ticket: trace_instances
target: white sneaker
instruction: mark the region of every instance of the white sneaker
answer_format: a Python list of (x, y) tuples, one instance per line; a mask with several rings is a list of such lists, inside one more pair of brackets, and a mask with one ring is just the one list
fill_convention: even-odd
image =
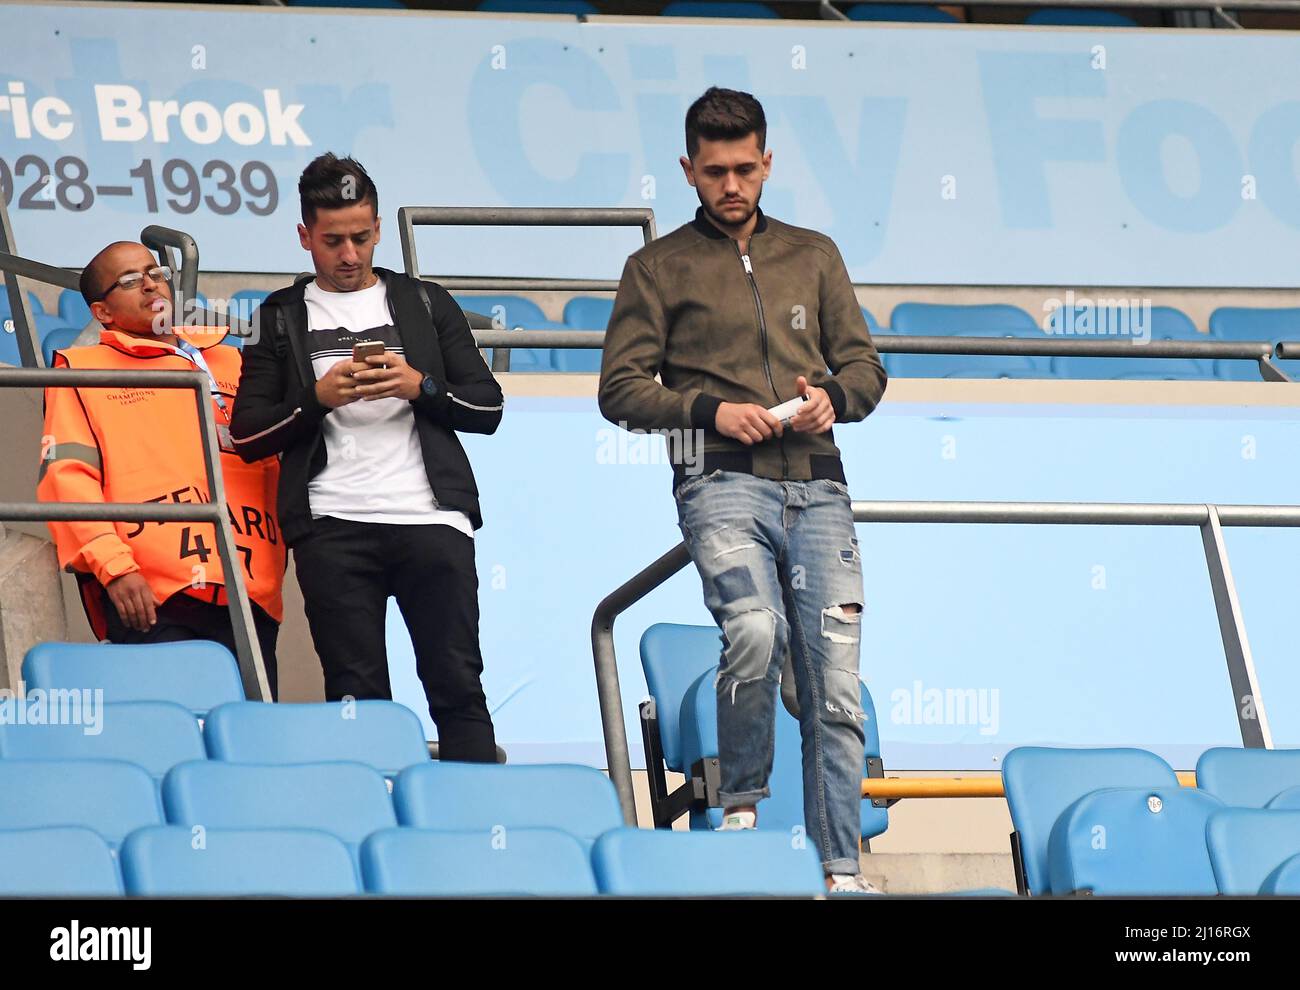
[(827, 893), (834, 894), (859, 894), (882, 895), (883, 891), (877, 888), (861, 874), (852, 875), (848, 874), (832, 874), (832, 884)]
[(725, 814), (722, 824), (717, 831), (727, 831), (750, 830), (756, 829), (756, 812), (739, 811)]

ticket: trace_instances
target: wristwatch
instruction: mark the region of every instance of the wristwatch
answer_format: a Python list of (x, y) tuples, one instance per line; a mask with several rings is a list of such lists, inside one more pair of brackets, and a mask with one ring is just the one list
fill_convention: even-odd
[(423, 378), (420, 384), (421, 391), (425, 396), (434, 397), (437, 393), (437, 386), (435, 381), (432, 376), (426, 374)]

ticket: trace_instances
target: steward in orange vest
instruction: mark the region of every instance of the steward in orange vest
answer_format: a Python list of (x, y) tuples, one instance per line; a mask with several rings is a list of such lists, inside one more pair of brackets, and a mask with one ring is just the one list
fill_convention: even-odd
[[(228, 423), (243, 363), (240, 350), (224, 344), (225, 328), (172, 328), (170, 275), (142, 245), (120, 242), (102, 251), (82, 275), (82, 292), (104, 328), (98, 345), (56, 351), (53, 367), (108, 370), (208, 371), (214, 413), (222, 446), (221, 463), (230, 520), (270, 683), (276, 687), (275, 642), (283, 612), (281, 589), (287, 557), (275, 514), (279, 464), (274, 456), (245, 464), (229, 442)], [(45, 424), (37, 494), (40, 501), (157, 503), (201, 503), (210, 501), (193, 392), (182, 389), (50, 387), (45, 392)], [(96, 635), (117, 642), (141, 643), (203, 638), (235, 648), (214, 529), (211, 524), (99, 522), (49, 523), (61, 565), (78, 575), (87, 616)]]

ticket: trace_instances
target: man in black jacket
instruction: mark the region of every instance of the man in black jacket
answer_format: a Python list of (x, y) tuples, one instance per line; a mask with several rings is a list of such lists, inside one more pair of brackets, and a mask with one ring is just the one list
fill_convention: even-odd
[[(473, 533), (482, 523), (473, 473), (455, 430), (492, 434), (500, 423), (504, 397), (476, 348), (464, 314), (443, 287), (370, 265), (381, 233), (375, 185), (358, 162), (325, 154), (306, 167), (299, 184), (303, 223), (297, 227), (302, 247), (311, 253), (316, 274), (268, 296), (257, 314), (258, 340), (244, 350), (244, 370), (230, 425), (235, 447), (246, 461), (282, 453), (278, 508), (282, 535), (292, 551), (315, 646), (323, 667), (327, 700), (391, 698), (385, 641), (387, 598), (394, 595), (409, 630), (443, 759), (490, 762), (497, 758), (494, 733), (483, 690)], [(354, 363), (354, 346), (382, 341), (384, 352)]]

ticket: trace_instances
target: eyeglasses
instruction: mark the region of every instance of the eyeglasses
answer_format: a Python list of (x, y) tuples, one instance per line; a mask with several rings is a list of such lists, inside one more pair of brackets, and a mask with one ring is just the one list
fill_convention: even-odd
[(155, 266), (146, 272), (135, 271), (126, 273), (108, 286), (100, 297), (101, 301), (117, 288), (130, 291), (140, 288), (143, 284), (146, 274), (154, 283), (170, 282), (174, 271), (168, 266)]

